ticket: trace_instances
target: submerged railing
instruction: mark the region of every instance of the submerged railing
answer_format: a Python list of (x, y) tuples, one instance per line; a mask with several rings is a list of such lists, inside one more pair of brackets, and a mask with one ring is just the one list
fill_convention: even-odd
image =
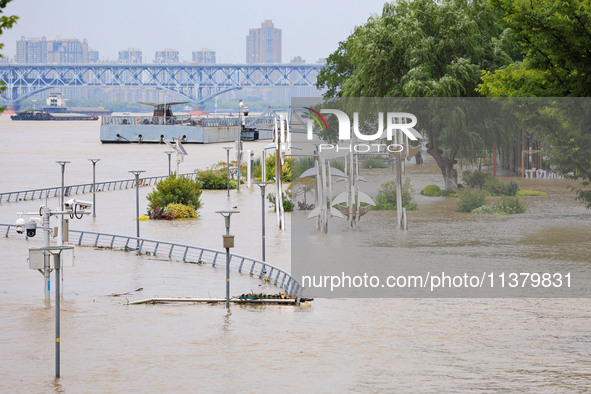
[[(170, 259), (187, 263), (204, 264), (225, 267), (226, 263), (225, 252), (208, 248), (152, 239), (81, 230), (69, 230), (70, 242), (80, 246), (88, 245), (116, 250), (135, 251), (139, 254), (166, 256)], [(303, 288), (299, 282), (288, 272), (264, 261), (236, 254), (230, 254), (230, 268), (238, 272), (258, 277), (266, 282), (282, 289), (299, 303)], [(10, 235), (16, 235), (16, 226), (9, 224), (0, 224), (1, 233), (6, 237)]]
[[(5, 202), (14, 202), (56, 197), (60, 195), (61, 186), (53, 187), (0, 193), (0, 203)], [(124, 180), (104, 181), (95, 183), (97, 192), (101, 192), (115, 190), (127, 189), (135, 186), (135, 179), (126, 179)], [(88, 193), (92, 193), (93, 183), (84, 183), (86, 184), (70, 185), (64, 186), (64, 195), (67, 196)], [(158, 182), (167, 178), (169, 176), (165, 175), (164, 176), (144, 177), (139, 179), (140, 186), (149, 186), (154, 185)], [(197, 173), (186, 173), (180, 176), (195, 180)]]

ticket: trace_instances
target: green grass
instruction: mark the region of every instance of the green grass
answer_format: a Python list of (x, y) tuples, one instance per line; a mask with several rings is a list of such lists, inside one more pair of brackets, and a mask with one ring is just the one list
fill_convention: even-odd
[(538, 191), (532, 190), (520, 190), (517, 192), (517, 196), (545, 196), (548, 194), (545, 192)]

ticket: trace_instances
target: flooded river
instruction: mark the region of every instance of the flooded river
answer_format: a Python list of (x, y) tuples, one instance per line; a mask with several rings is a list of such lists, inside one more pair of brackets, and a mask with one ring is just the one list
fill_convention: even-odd
[[(154, 256), (77, 247), (75, 267), (65, 270), (62, 310), (61, 379), (54, 379), (54, 308), (44, 303), (42, 275), (27, 268), (28, 246), (41, 246), (41, 235), (34, 238), (1, 237), (0, 314), (0, 391), (5, 392), (330, 392), (422, 392), (484, 390), (505, 391), (585, 391), (591, 389), (591, 304), (588, 298), (463, 298), (319, 299), (299, 308), (288, 306), (233, 306), (228, 314), (223, 305), (126, 305), (126, 301), (156, 296), (220, 297), (224, 295), (223, 268), (185, 264)], [(527, 213), (510, 217), (477, 217), (453, 212), (454, 199), (425, 198), (417, 193), (427, 184), (442, 184), (442, 178), (431, 160), (426, 165), (407, 168), (420, 210), (409, 213), (409, 232), (367, 240), (375, 246), (404, 248), (412, 259), (411, 243), (420, 258), (424, 252), (450, 259), (468, 257), (478, 262), (493, 258), (511, 259), (517, 263), (538, 258), (584, 271), (591, 254), (591, 216), (559, 180), (522, 180), (522, 188), (548, 191), (548, 197), (524, 198)], [(60, 185), (61, 174), (56, 160), (67, 160), (66, 185), (92, 181), (92, 166), (88, 158), (102, 158), (97, 165), (97, 181), (130, 178), (129, 170), (146, 170), (145, 176), (165, 175), (169, 164), (162, 145), (104, 145), (99, 142), (99, 123), (75, 122), (13, 122), (5, 115), (0, 116), (0, 192)], [(237, 206), (241, 213), (232, 217), (232, 233), (236, 235), (236, 253), (260, 258), (260, 193), (258, 187), (231, 192), (229, 200), (225, 191), (203, 192), (199, 219), (193, 221), (141, 222), (141, 236), (150, 238), (221, 249), (223, 220), (215, 211)], [(131, 190), (97, 193), (97, 217), (71, 221), (71, 228), (131, 235), (135, 234), (135, 193)], [(291, 233), (278, 231), (272, 211), (267, 209), (267, 261), (290, 270)], [(186, 145), (189, 154), (180, 168), (183, 173), (226, 160), (222, 145)], [(0, 204), (0, 223), (14, 223), (17, 211), (37, 211), (42, 200)], [(232, 273), (232, 295), (264, 288), (258, 280)], [(372, 220), (363, 220), (356, 237), (376, 226), (389, 229), (391, 214), (375, 215)], [(244, 143), (258, 155), (266, 142)], [(145, 212), (147, 188), (141, 188), (140, 211)], [(120, 297), (108, 296), (140, 288), (145, 290)], [(464, 233), (442, 231), (446, 223)], [(49, 199), (50, 206), (57, 206), (57, 199)], [(485, 236), (474, 235), (485, 228)]]

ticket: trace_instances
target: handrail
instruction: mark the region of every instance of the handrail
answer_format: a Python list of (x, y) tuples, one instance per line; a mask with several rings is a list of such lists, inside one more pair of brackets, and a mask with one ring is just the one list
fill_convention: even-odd
[[(13, 202), (23, 201), (46, 198), (59, 197), (61, 186), (52, 187), (0, 193), (0, 203), (5, 202), (11, 202), (11, 198), (14, 197)], [(135, 187), (135, 178), (129, 179), (109, 181), (95, 182), (96, 187), (96, 191), (106, 191), (126, 189), (131, 187)], [(93, 185), (92, 183), (84, 183), (86, 184), (68, 185), (64, 186), (65, 196), (76, 195), (78, 194), (91, 193)], [(162, 176), (144, 177), (139, 179), (140, 186), (147, 186), (154, 185), (158, 182), (167, 178), (167, 174)], [(196, 179), (197, 173), (186, 173), (181, 175), (183, 178)]]
[[(108, 248), (114, 250), (137, 251), (138, 254), (157, 255), (165, 255), (170, 259), (181, 261), (188, 263), (217, 265), (225, 267), (225, 251), (218, 250), (196, 246), (152, 239), (82, 230), (69, 229), (69, 234), (76, 244), (80, 246), (85, 245)], [(230, 254), (230, 269), (234, 269), (240, 273), (247, 273), (251, 276), (255, 276), (284, 290), (291, 296), (295, 298), (298, 305), (302, 294), (303, 288), (297, 279), (283, 269), (258, 259), (236, 254)], [(4, 236), (8, 237), (13, 227), (16, 232), (16, 225), (0, 223), (0, 228), (5, 227)]]

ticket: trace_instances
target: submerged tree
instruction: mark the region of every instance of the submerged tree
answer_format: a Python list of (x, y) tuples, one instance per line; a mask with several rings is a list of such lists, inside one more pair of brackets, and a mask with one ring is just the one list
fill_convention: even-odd
[[(320, 89), (326, 89), (326, 97), (474, 97), (479, 95), (475, 90), (481, 80), (482, 70), (496, 69), (511, 62), (510, 49), (505, 43), (503, 31), (497, 22), (497, 17), (487, 0), (414, 0), (402, 0), (395, 3), (385, 4), (381, 15), (370, 18), (366, 24), (357, 28), (327, 60), (327, 65), (319, 74), (317, 85)], [(422, 127), (429, 140), (428, 151), (435, 159), (442, 172), (446, 188), (457, 188), (457, 172), (453, 167), (458, 154), (469, 158), (477, 141), (484, 142), (483, 136), (473, 130), (460, 126), (447, 128), (432, 122)]]

